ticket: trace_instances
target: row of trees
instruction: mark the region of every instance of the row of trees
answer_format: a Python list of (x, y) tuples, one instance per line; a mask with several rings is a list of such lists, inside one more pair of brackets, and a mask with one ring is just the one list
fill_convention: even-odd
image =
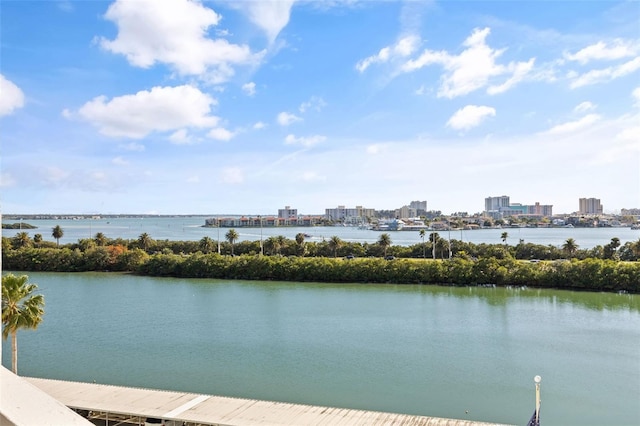
[[(340, 257), (348, 256), (361, 257), (385, 257), (389, 255), (401, 258), (434, 258), (443, 259), (452, 257), (475, 258), (494, 257), (503, 258), (553, 260), (565, 258), (587, 259), (592, 258), (631, 261), (640, 260), (640, 240), (621, 244), (619, 238), (612, 238), (608, 244), (596, 246), (590, 249), (581, 249), (572, 237), (567, 239), (561, 247), (528, 243), (521, 240), (515, 245), (507, 245), (508, 233), (504, 232), (501, 236), (502, 244), (478, 244), (442, 238), (435, 232), (427, 234), (425, 230), (419, 230), (422, 243), (409, 246), (393, 246), (390, 234), (382, 233), (376, 243), (346, 242), (335, 236), (321, 242), (307, 242), (304, 234), (298, 233), (293, 240), (282, 236), (272, 236), (263, 241), (246, 241), (238, 242), (239, 236), (235, 229), (230, 229), (225, 235), (225, 241), (217, 241), (207, 236), (197, 241), (156, 241), (149, 234), (143, 233), (136, 240), (110, 239), (100, 232), (95, 234), (94, 238), (80, 240), (76, 243), (62, 246), (85, 251), (95, 247), (119, 247), (130, 250), (136, 248), (140, 249), (150, 254), (158, 252), (190, 254), (200, 252), (206, 254), (216, 252), (220, 254), (260, 254), (285, 256)], [(59, 241), (65, 233), (59, 225), (52, 229), (52, 236), (57, 239), (55, 244), (43, 241), (41, 234), (36, 234), (32, 240), (27, 232), (20, 232), (10, 239), (2, 237), (3, 250), (14, 249), (60, 247)]]
[(75, 272), (90, 271), (123, 271), (152, 276), (263, 280), (416, 284), (479, 285), (489, 284), (590, 290), (595, 291), (626, 291), (632, 293), (640, 293), (640, 262), (622, 262), (608, 259), (564, 260), (533, 262), (518, 260), (508, 257), (503, 258), (489, 257), (475, 259), (456, 257), (450, 260), (414, 259), (398, 259), (387, 261), (380, 257), (347, 259), (330, 257), (321, 257), (240, 255), (232, 256), (213, 253), (176, 254), (168, 252), (149, 254), (140, 248), (115, 250), (111, 247), (94, 247), (86, 251), (66, 248), (56, 248), (14, 250), (3, 254), (3, 263), (9, 270)]

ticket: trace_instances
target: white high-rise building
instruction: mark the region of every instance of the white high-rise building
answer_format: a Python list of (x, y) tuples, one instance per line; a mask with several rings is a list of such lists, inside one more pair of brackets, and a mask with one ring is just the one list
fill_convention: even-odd
[(497, 197), (489, 197), (485, 198), (485, 212), (498, 211), (502, 208), (508, 208), (510, 205), (510, 197), (505, 195)]

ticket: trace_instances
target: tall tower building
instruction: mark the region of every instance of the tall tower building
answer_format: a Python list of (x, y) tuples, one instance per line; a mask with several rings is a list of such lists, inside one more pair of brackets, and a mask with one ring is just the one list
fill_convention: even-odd
[(603, 212), (603, 207), (601, 203), (600, 199), (592, 198), (579, 198), (579, 214), (588, 215), (601, 215)]
[(485, 198), (485, 212), (493, 211), (497, 211), (501, 208), (508, 208), (510, 205), (510, 197), (505, 195), (497, 197), (489, 197)]

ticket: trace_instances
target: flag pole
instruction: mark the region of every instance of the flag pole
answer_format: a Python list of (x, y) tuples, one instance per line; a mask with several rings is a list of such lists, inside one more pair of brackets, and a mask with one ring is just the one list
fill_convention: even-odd
[(536, 406), (535, 411), (536, 423), (539, 424), (539, 420), (540, 400), (540, 390), (541, 376), (537, 375), (534, 378), (535, 385), (536, 399)]

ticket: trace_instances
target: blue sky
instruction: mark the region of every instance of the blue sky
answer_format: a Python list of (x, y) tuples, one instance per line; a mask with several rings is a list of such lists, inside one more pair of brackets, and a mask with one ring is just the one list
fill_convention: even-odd
[(600, 197), (606, 213), (640, 206), (640, 3), (636, 1), (290, 1), (26, 1), (2, 1), (0, 81), (1, 201), (3, 213), (272, 214), (287, 204), (302, 214), (317, 214), (340, 205), (394, 210), (414, 200), (427, 200), (429, 210), (481, 212), (487, 196), (510, 195), (511, 202), (553, 204), (555, 214), (577, 211), (579, 197)]

